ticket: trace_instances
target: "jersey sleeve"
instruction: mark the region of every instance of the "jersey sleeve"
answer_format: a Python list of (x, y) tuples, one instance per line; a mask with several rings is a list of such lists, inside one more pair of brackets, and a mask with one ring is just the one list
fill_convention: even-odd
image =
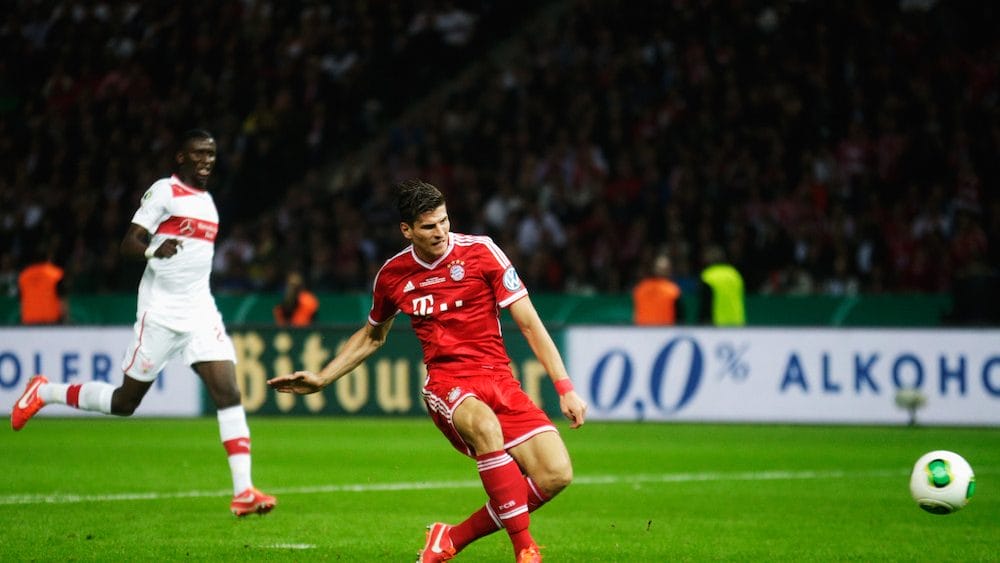
[(369, 313), (368, 322), (373, 325), (379, 325), (385, 323), (393, 317), (399, 312), (399, 308), (391, 298), (390, 290), (391, 286), (388, 281), (382, 270), (377, 275), (373, 285), (372, 306)]
[(132, 222), (144, 228), (150, 233), (154, 233), (160, 224), (169, 217), (167, 205), (171, 197), (170, 183), (162, 180), (154, 183), (143, 195), (138, 209), (132, 218)]
[(519, 299), (527, 295), (528, 291), (519, 277), (513, 265), (503, 251), (488, 236), (484, 244), (487, 255), (483, 260), (484, 268), (484, 276), (492, 288), (499, 307), (506, 308)]

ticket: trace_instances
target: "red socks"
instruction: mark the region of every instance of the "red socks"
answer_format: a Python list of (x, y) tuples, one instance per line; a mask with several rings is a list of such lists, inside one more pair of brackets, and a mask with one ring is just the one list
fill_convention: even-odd
[(534, 544), (528, 528), (530, 520), (529, 511), (529, 498), (539, 507), (546, 500), (539, 497), (541, 493), (526, 480), (514, 459), (502, 450), (477, 456), (477, 467), (485, 489), (490, 499), (488, 505), (451, 530), (450, 535), (456, 549), (460, 549), (475, 539), (493, 532), (501, 525), (506, 529), (514, 546), (515, 553)]
[[(457, 551), (476, 540), (503, 528), (503, 524), (491, 510), (488, 504), (471, 515), (467, 519), (450, 530), (449, 535)], [(529, 513), (533, 512), (550, 500), (529, 477), (523, 477), (527, 487), (528, 497), (527, 504)]]

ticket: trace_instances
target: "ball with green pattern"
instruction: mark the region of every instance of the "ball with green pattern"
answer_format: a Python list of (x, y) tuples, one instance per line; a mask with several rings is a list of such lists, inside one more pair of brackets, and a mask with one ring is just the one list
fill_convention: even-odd
[(914, 501), (924, 510), (933, 514), (950, 514), (963, 508), (973, 496), (975, 489), (975, 475), (969, 463), (959, 454), (946, 450), (935, 450), (922, 455), (915, 464), (911, 473), (910, 490)]

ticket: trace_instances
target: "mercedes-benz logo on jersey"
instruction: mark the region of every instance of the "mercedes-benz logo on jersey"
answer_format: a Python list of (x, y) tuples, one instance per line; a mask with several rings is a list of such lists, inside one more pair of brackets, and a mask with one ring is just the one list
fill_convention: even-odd
[(179, 230), (179, 234), (186, 236), (192, 236), (195, 232), (195, 227), (193, 223), (192, 219), (186, 219), (180, 223)]
[(512, 292), (519, 290), (521, 287), (521, 281), (514, 267), (510, 265), (503, 274), (503, 284), (506, 289)]

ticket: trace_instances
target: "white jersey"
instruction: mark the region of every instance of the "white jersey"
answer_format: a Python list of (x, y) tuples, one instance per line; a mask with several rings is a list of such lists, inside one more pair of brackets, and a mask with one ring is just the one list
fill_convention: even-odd
[(152, 234), (151, 247), (158, 248), (167, 238), (177, 238), (183, 243), (177, 254), (169, 258), (153, 258), (148, 261), (138, 290), (137, 319), (149, 314), (161, 324), (174, 330), (190, 331), (200, 324), (216, 320), (218, 313), (210, 288), (210, 276), (214, 253), (214, 243), (218, 230), (218, 213), (211, 194), (206, 191), (186, 185), (176, 175), (155, 182), (145, 193), (132, 221)]

